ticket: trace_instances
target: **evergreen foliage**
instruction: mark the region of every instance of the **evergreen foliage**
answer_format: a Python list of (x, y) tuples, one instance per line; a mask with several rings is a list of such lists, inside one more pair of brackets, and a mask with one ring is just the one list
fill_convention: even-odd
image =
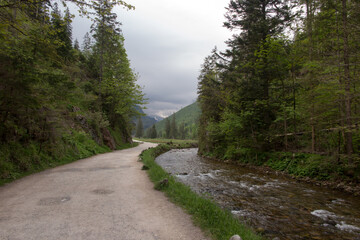
[(174, 113), (171, 120), (170, 131), (170, 136), (172, 139), (176, 139), (178, 134), (176, 133), (178, 132), (176, 122), (176, 118)]
[(359, 42), (360, 34), (359, 27), (360, 5), (358, 1), (309, 0), (305, 1), (291, 1), (231, 0), (227, 9), (225, 27), (235, 32), (233, 37), (227, 41), (228, 49), (224, 52), (218, 52), (216, 48), (205, 60), (199, 76), (198, 92), (201, 111), (199, 133), (199, 149), (201, 154), (210, 154), (221, 158), (240, 159), (253, 152), (286, 151), (296, 151), (326, 154), (337, 156), (347, 154), (353, 162), (359, 152), (358, 143), (360, 132), (357, 124), (360, 119), (358, 90), (359, 86)]
[(141, 118), (138, 118), (138, 121), (136, 126), (136, 130), (135, 137), (139, 138), (143, 137), (144, 133), (143, 123)]
[(160, 121), (155, 124), (157, 129), (159, 133), (162, 132), (165, 134), (163, 135), (158, 134), (158, 137), (162, 137), (167, 139), (171, 138), (170, 132), (171, 128), (171, 122), (174, 115), (176, 115), (175, 122), (176, 127), (177, 125), (177, 139), (197, 139), (198, 131), (198, 125), (200, 113), (201, 112), (199, 106), (198, 102), (194, 102), (194, 103), (187, 106), (183, 108), (177, 112), (164, 119)]
[(170, 121), (167, 117), (165, 120), (165, 137), (168, 139), (172, 138), (171, 137), (171, 128)]
[(153, 139), (157, 138), (158, 135), (157, 132), (155, 125), (152, 126), (152, 127), (147, 130), (147, 137)]
[[(115, 3), (131, 7), (122, 1), (104, 0), (88, 3), (88, 1), (61, 1), (77, 3), (83, 14), (94, 16), (92, 29), (93, 41), (88, 33), (81, 52), (76, 41), (73, 48), (71, 21), (72, 15), (68, 8), (63, 15), (56, 4), (50, 5), (50, 1), (8, 1), (0, 0), (0, 15), (2, 20), (0, 26), (0, 145), (0, 179), (14, 179), (13, 170), (18, 174), (29, 171), (40, 165), (46, 165), (46, 162), (74, 159), (117, 148), (122, 144), (131, 142), (130, 132), (132, 127), (130, 119), (135, 115), (134, 105), (143, 103), (143, 96), (136, 82), (136, 76), (131, 70), (124, 47), (123, 40), (116, 17), (112, 12)], [(102, 38), (97, 34), (106, 30)], [(25, 156), (18, 154), (22, 148)], [(95, 15), (89, 15), (88, 11), (92, 11)], [(101, 48), (101, 44), (106, 44), (106, 48)]]

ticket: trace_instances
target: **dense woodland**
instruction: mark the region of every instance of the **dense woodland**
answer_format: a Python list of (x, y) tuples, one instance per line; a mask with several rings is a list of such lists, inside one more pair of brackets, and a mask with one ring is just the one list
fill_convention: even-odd
[(198, 86), (199, 100), (202, 112), (199, 132), (200, 152), (222, 158), (235, 159), (250, 157), (258, 158), (262, 153), (275, 151), (313, 153), (332, 156), (339, 161), (344, 158), (347, 163), (352, 164), (359, 170), (360, 134), (359, 127), (360, 115), (359, 94), (360, 80), (360, 2), (352, 0), (305, 0), (293, 1), (271, 0), (231, 0), (226, 10), (224, 26), (232, 32), (233, 36), (227, 42), (227, 51), (220, 52), (215, 48), (203, 63)]
[(135, 136), (138, 137), (152, 138), (175, 139), (197, 139), (200, 113), (201, 112), (197, 101), (187, 106), (174, 113), (168, 117), (150, 126), (146, 127), (143, 121), (143, 118), (138, 120), (136, 127), (136, 131)]
[[(13, 0), (0, 0), (0, 120), (0, 179), (15, 178), (25, 172), (57, 164), (62, 161), (68, 161), (117, 148), (124, 143), (131, 142), (131, 120), (137, 112), (133, 106), (144, 103), (143, 94), (136, 83), (137, 77), (130, 67), (124, 46), (124, 40), (116, 14), (112, 10), (117, 4), (129, 9), (134, 8), (121, 1), (114, 0), (88, 1), (59, 1), (59, 7), (55, 1)], [(72, 28), (71, 23), (73, 16), (67, 4), (77, 8), (82, 15), (92, 19), (92, 27), (84, 37), (82, 44), (72, 38)]]

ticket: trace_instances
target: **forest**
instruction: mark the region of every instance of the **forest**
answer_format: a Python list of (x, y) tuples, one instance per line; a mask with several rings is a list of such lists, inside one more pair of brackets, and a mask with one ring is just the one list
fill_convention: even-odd
[(148, 138), (179, 139), (190, 139), (194, 140), (198, 138), (197, 137), (198, 122), (200, 114), (200, 110), (198, 102), (195, 102), (183, 108), (164, 119), (146, 127), (143, 122), (144, 120), (139, 118), (136, 125), (135, 137), (139, 138), (143, 137)]
[[(16, 178), (27, 172), (37, 171), (47, 167), (119, 148), (125, 144), (131, 142), (132, 118), (138, 114), (134, 107), (144, 103), (144, 96), (136, 82), (137, 76), (131, 68), (124, 46), (124, 38), (116, 15), (112, 10), (117, 4), (129, 10), (134, 7), (122, 1), (114, 0), (91, 1), (71, 0), (66, 1), (22, 0), (11, 1), (0, 0), (0, 122), (0, 179), (5, 181)], [(68, 10), (70, 5), (78, 10), (82, 16), (92, 19), (92, 24), (81, 45), (77, 39), (73, 39), (71, 22), (75, 15)]]
[[(202, 66), (198, 84), (199, 101), (202, 113), (200, 118), (199, 137), (199, 152), (203, 155), (212, 156), (223, 159), (231, 159), (256, 162), (256, 164), (271, 160), (271, 153), (281, 153), (276, 156), (286, 161), (279, 164), (280, 170), (288, 169), (296, 154), (306, 154), (321, 163), (325, 159), (330, 162), (324, 168), (326, 177), (331, 168), (336, 168), (337, 174), (346, 174), (352, 177), (360, 175), (359, 159), (360, 133), (358, 124), (360, 119), (359, 90), (360, 64), (360, 2), (351, 0), (306, 0), (292, 1), (270, 0), (231, 0), (226, 9), (224, 27), (233, 33), (232, 37), (226, 41), (227, 47), (226, 51), (219, 51), (215, 48), (205, 60)], [(319, 168), (307, 174), (319, 174)], [(340, 169), (335, 166), (346, 166)]]

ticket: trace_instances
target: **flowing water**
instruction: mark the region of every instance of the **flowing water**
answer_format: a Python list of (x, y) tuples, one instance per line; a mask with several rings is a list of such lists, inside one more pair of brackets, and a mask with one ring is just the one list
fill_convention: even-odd
[(360, 240), (360, 198), (340, 192), (329, 189), (314, 186), (271, 173), (258, 172), (254, 169), (234, 165), (203, 158), (197, 156), (197, 149), (183, 149), (181, 150), (172, 150), (158, 157), (155, 161), (182, 182), (188, 185), (196, 192), (212, 198), (221, 206), (228, 209), (236, 216), (270, 239), (322, 239), (333, 240), (343, 239)]

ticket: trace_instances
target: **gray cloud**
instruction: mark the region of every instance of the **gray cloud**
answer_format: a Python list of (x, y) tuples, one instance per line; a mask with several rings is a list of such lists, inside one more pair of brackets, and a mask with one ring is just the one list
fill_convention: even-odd
[[(184, 0), (180, 1), (158, 0), (128, 0), (136, 7), (136, 11), (126, 11), (121, 8), (115, 9), (119, 19), (123, 24), (122, 28), (125, 39), (125, 45), (132, 67), (140, 76), (138, 82), (149, 99), (149, 103), (145, 112), (154, 115), (166, 116), (193, 102), (197, 96), (197, 79), (202, 61), (216, 45), (221, 49), (225, 48), (224, 42), (232, 34), (222, 27), (224, 19), (225, 8), (230, 0)], [(89, 21), (76, 19), (74, 27), (76, 37), (82, 42), (82, 37), (90, 26)]]

